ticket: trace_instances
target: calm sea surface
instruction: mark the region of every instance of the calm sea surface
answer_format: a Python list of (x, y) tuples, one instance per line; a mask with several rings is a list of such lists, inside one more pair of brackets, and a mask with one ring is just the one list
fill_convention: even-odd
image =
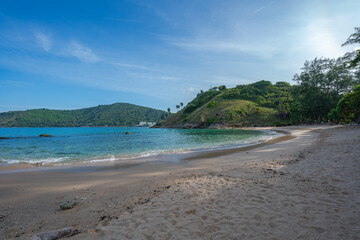
[[(10, 139), (0, 139), (0, 164), (4, 164), (24, 162), (29, 163), (72, 163), (77, 162), (133, 159), (146, 156), (206, 150), (210, 149), (229, 148), (237, 146), (254, 144), (258, 142), (270, 139), (273, 133), (264, 131), (221, 129), (156, 129), (136, 127), (132, 128), (118, 127), (93, 127), (89, 128), (0, 128), (0, 137), (10, 137)], [(39, 137), (40, 134), (49, 134), (55, 137)], [(128, 130), (131, 134), (125, 134)]]

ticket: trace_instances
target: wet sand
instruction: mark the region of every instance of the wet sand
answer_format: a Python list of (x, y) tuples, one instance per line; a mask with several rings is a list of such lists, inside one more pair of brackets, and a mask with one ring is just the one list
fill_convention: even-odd
[[(44, 171), (30, 171), (7, 174), (0, 174), (0, 235), (4, 239), (41, 239), (59, 233), (66, 234), (65, 227), (73, 239), (265, 239), (359, 239), (360, 231), (358, 223), (360, 219), (360, 127), (290, 127), (279, 129), (289, 132), (292, 136), (284, 136), (286, 141), (269, 142), (256, 148), (241, 149), (230, 149), (226, 152), (216, 151), (197, 156), (190, 161), (184, 161), (177, 163), (157, 163), (125, 168), (108, 167), (100, 171), (96, 168), (69, 171), (58, 168)], [(58, 207), (61, 202), (75, 199), (80, 203), (75, 208), (63, 211)]]

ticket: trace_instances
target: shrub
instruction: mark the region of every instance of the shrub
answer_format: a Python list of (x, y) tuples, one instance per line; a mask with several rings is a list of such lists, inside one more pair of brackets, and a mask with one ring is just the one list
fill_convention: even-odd
[(216, 105), (216, 101), (212, 101), (208, 104), (208, 108), (215, 107)]

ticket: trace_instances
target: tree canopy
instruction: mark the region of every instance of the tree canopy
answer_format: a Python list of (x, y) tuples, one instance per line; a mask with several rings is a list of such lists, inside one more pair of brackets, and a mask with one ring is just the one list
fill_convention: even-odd
[[(345, 43), (342, 44), (342, 46), (357, 44), (360, 44), (360, 27), (355, 27), (355, 33), (351, 34), (348, 38)], [(352, 59), (351, 60), (350, 63), (350, 67), (354, 67), (359, 66), (360, 62), (360, 48), (359, 48), (354, 52), (356, 53), (348, 53), (347, 56)]]

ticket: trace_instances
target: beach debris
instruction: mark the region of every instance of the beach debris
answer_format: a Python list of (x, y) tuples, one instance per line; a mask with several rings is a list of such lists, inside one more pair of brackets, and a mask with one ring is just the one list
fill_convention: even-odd
[(74, 200), (70, 201), (63, 202), (60, 204), (60, 208), (63, 210), (71, 209), (75, 207), (78, 203), (78, 201)]
[(129, 132), (125, 132), (125, 134), (132, 134)]
[(184, 213), (188, 214), (195, 214), (196, 210), (192, 209), (194, 210), (189, 210)]
[(39, 135), (39, 137), (53, 137), (53, 135), (44, 134), (40, 134), (42, 135)]
[(62, 228), (64, 229), (55, 230), (57, 231), (47, 232), (41, 233), (34, 236), (33, 236), (32, 240), (55, 240), (63, 238), (67, 238), (78, 234), (81, 233), (81, 230), (76, 228)]
[(9, 137), (0, 137), (0, 139), (9, 139)]

